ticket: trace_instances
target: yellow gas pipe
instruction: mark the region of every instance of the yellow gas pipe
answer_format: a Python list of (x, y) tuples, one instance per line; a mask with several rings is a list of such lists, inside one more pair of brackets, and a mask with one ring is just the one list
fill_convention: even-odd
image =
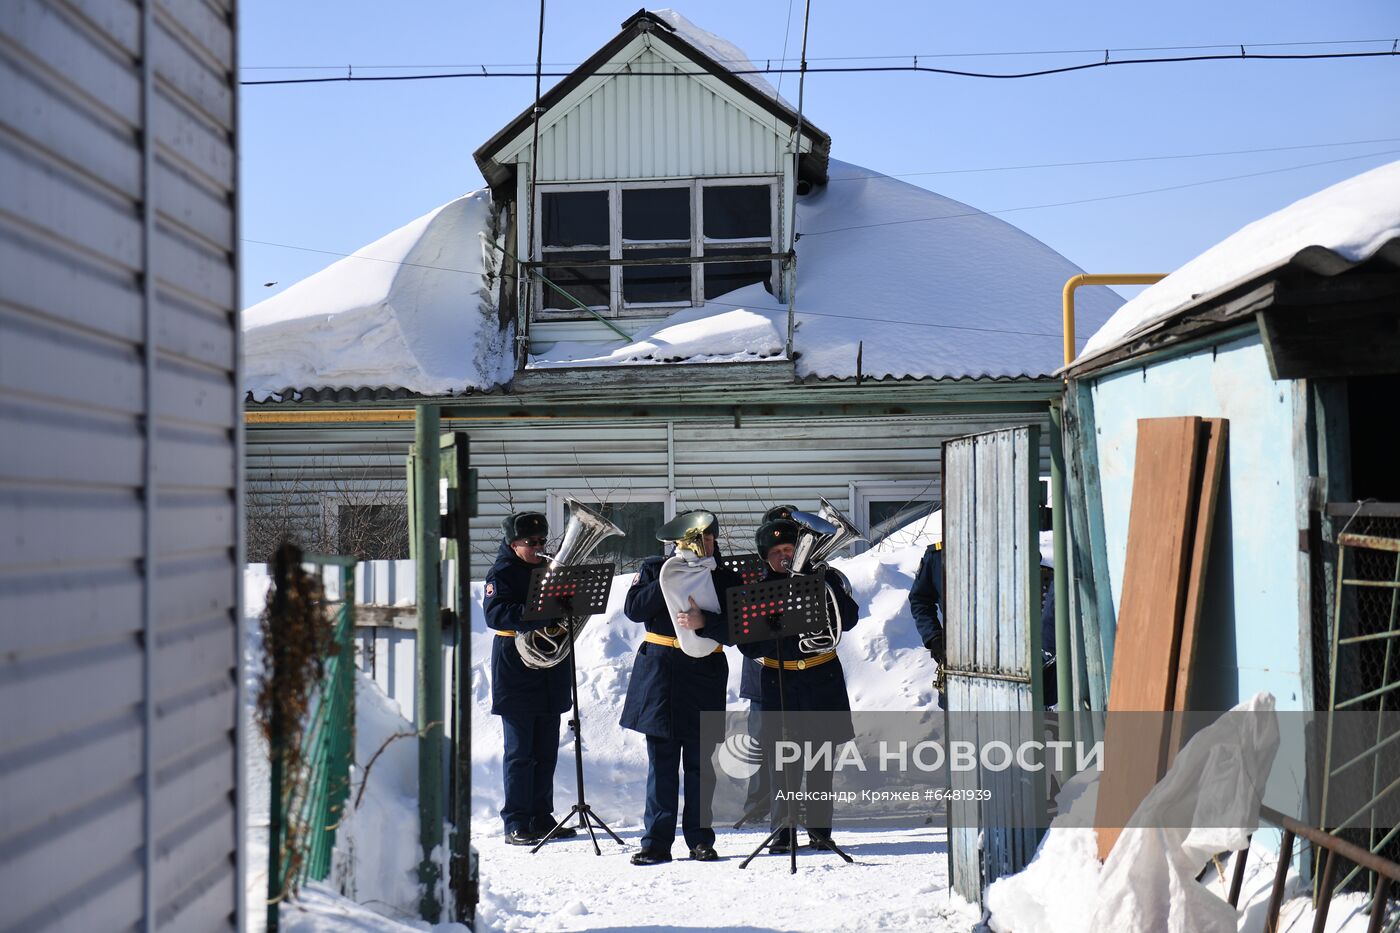
[(1078, 287), (1086, 285), (1151, 285), (1164, 278), (1166, 274), (1154, 273), (1152, 274), (1080, 274), (1068, 279), (1063, 290), (1063, 343), (1064, 365), (1068, 366), (1077, 355), (1075, 347), (1075, 317), (1074, 294)]

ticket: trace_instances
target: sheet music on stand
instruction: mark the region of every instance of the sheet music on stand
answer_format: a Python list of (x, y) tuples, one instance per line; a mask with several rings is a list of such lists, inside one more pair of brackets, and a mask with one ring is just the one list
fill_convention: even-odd
[(732, 643), (739, 644), (825, 631), (827, 604), (824, 580), (818, 574), (767, 581), (728, 590), (728, 626)]
[(745, 587), (761, 581), (767, 569), (767, 564), (756, 552), (736, 555), (726, 555), (719, 559), (719, 564), (739, 575), (742, 579)]
[(600, 563), (552, 567), (543, 564), (532, 571), (526, 602), (521, 617), (522, 621), (535, 621), (596, 614), (605, 610), (614, 573), (614, 564)]

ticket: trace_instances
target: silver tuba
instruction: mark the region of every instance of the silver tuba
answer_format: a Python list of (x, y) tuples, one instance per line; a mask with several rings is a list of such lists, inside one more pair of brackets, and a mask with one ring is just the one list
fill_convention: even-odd
[[(825, 497), (819, 497), (821, 508), (818, 514), (798, 511), (793, 513), (792, 518), (799, 526), (799, 534), (792, 562), (792, 572), (799, 575), (817, 572), (824, 573), (830, 557), (854, 541), (864, 539), (858, 530)], [(798, 645), (803, 654), (820, 654), (836, 650), (842, 636), (839, 608), (835, 593), (827, 585), (827, 624), (824, 632), (800, 636)], [(836, 571), (843, 587), (849, 596), (850, 586), (844, 575)]]
[[(605, 538), (625, 534), (612, 523), (575, 500), (567, 499), (570, 515), (563, 537), (555, 554), (545, 556), (551, 567), (569, 566), (582, 563)], [(515, 635), (515, 644), (522, 661), (531, 669), (543, 669), (555, 666), (568, 657), (570, 641), (568, 627), (573, 627), (573, 638), (577, 638), (591, 616), (571, 617), (535, 630)]]
[[(689, 600), (692, 596), (701, 610), (718, 613), (720, 605), (711, 574), (717, 565), (714, 558), (705, 556), (703, 538), (705, 530), (713, 526), (717, 517), (709, 511), (692, 511), (678, 516), (657, 531), (658, 540), (675, 542), (675, 552), (661, 567), (658, 573), (658, 583), (672, 619), (680, 612), (689, 609)], [(701, 658), (714, 652), (720, 643), (680, 626), (674, 626), (679, 647), (690, 657)]]

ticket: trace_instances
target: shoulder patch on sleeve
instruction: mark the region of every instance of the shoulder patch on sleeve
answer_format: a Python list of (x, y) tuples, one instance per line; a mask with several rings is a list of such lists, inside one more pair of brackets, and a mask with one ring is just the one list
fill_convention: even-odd
[(631, 587), (635, 587), (640, 583), (641, 577), (640, 571), (639, 573), (635, 573), (630, 584)]
[(495, 596), (495, 587), (494, 582), (488, 581), (485, 585), (484, 593), (487, 598)]

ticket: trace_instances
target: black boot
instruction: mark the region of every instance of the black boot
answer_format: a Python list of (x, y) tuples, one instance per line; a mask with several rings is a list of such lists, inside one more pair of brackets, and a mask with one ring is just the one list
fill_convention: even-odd
[(712, 845), (702, 843), (695, 846), (690, 849), (690, 858), (695, 861), (708, 862), (719, 860), (719, 857)]
[(652, 850), (644, 849), (634, 854), (631, 858), (631, 864), (642, 866), (661, 864), (671, 862), (672, 858), (669, 852), (664, 852), (657, 850)]

